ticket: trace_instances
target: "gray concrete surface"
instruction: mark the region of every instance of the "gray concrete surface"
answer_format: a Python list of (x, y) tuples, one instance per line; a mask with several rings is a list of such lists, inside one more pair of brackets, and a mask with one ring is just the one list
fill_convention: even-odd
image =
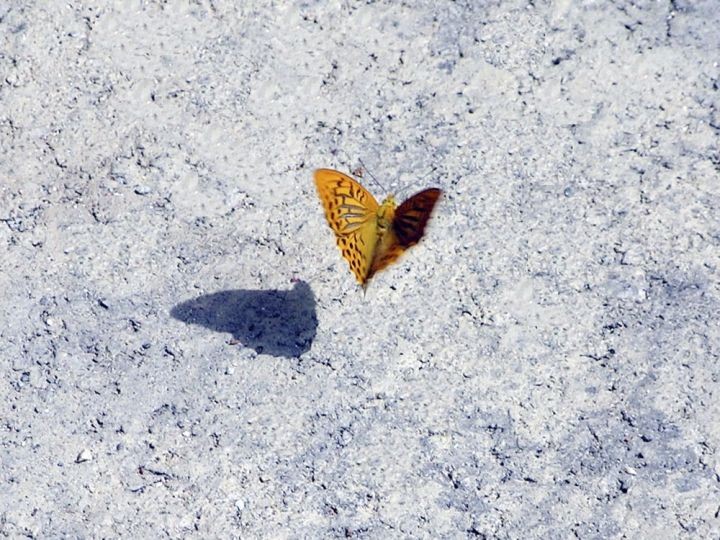
[[(202, 1), (48, 2), (11, 0), (0, 5), (0, 530), (7, 537), (480, 538), (717, 538), (720, 534), (720, 218), (720, 6), (716, 0), (505, 2), (256, 2)], [(446, 192), (422, 244), (376, 278), (364, 297), (335, 246), (314, 191), (311, 171), (319, 166), (351, 171), (362, 161), (385, 187), (403, 197), (433, 184)], [(380, 198), (387, 193), (366, 177), (367, 186)]]

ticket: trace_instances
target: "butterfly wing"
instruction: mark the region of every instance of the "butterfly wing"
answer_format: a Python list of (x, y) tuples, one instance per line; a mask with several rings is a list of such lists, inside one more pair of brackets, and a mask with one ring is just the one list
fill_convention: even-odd
[(367, 280), (377, 243), (377, 227), (378, 203), (370, 193), (352, 178), (338, 171), (327, 169), (320, 169), (314, 172), (314, 179), (324, 210), (327, 221), (336, 236), (337, 244), (359, 283), (364, 285)]
[(382, 237), (377, 247), (367, 279), (394, 262), (410, 247), (418, 243), (424, 233), (425, 228), (433, 210), (442, 192), (439, 188), (429, 188), (414, 195), (405, 201), (396, 209), (390, 230)]

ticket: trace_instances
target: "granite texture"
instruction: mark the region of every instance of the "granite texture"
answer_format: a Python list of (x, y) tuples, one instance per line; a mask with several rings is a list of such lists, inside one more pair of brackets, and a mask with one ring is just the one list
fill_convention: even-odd
[[(716, 1), (261, 2), (195, 1), (50, 2), (14, 0), (0, 5), (0, 535), (11, 537), (540, 538), (717, 538), (720, 533), (720, 7)], [(335, 246), (311, 181), (314, 167), (355, 170), (363, 163), (363, 181), (379, 198), (392, 191), (401, 199), (432, 185), (446, 192), (421, 244), (373, 280), (364, 296)]]

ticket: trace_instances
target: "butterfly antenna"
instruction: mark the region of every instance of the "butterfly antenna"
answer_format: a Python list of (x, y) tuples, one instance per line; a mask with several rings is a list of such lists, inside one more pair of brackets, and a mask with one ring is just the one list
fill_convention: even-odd
[(368, 169), (364, 163), (359, 157), (358, 160), (364, 170), (368, 173), (371, 178), (384, 192), (384, 193), (388, 193), (388, 191), (374, 176)]

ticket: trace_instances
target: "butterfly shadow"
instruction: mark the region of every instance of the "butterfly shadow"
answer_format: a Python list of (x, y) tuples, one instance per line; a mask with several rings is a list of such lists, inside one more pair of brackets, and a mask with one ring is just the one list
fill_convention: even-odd
[(201, 296), (181, 303), (173, 307), (170, 313), (173, 318), (189, 324), (197, 324), (218, 332), (228, 332), (244, 346), (253, 349), (257, 352), (278, 357), (295, 358), (309, 350), (315, 337), (318, 324), (315, 307), (316, 303), (310, 286), (305, 282), (299, 281), (289, 290), (229, 290)]

